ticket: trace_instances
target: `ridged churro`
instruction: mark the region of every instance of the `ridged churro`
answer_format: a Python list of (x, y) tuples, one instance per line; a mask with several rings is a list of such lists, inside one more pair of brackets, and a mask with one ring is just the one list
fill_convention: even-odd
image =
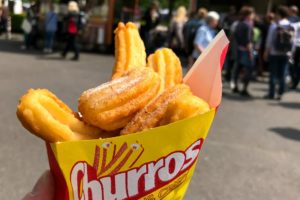
[(182, 81), (182, 67), (179, 59), (176, 55), (171, 49), (167, 48), (163, 48), (157, 50), (147, 58), (147, 67), (151, 68), (159, 74), (162, 80), (161, 85), (161, 93), (165, 89), (172, 87), (177, 84), (180, 84)]
[(130, 70), (136, 68), (141, 68), (146, 66), (146, 56), (145, 47), (143, 42), (139, 34), (137, 26), (133, 22), (129, 22), (125, 25), (124, 23), (120, 22), (114, 33), (115, 33), (115, 65), (113, 71), (112, 80), (121, 77), (125, 73)]
[(93, 139), (100, 138), (102, 131), (98, 128), (88, 125), (81, 121), (77, 118), (72, 110), (52, 93), (45, 89), (30, 89), (20, 100), (19, 104), (17, 108), (17, 115), (24, 127), (32, 133), (45, 140), (49, 142), (68, 141), (88, 139)]
[(79, 103), (78, 110), (82, 115), (85, 122), (108, 131), (116, 130), (124, 127), (134, 116), (142, 108), (152, 99), (157, 96), (160, 84), (160, 77), (152, 69), (146, 68), (134, 69), (127, 74), (119, 78), (101, 85), (97, 87), (84, 92), (79, 99)]
[(175, 100), (170, 102), (167, 109), (166, 113), (159, 123), (159, 125), (165, 125), (184, 119), (192, 117), (197, 115), (207, 113), (210, 109), (210, 108), (207, 102), (206, 102), (202, 99), (189, 93), (189, 94), (184, 95), (176, 98)]
[(207, 112), (209, 111), (209, 107), (207, 103), (201, 99), (195, 96), (193, 96), (188, 86), (183, 84), (179, 84), (175, 86), (166, 90), (159, 96), (151, 102), (134, 117), (121, 132), (121, 135), (124, 135), (138, 132), (159, 126), (160, 125), (164, 125), (183, 119)]

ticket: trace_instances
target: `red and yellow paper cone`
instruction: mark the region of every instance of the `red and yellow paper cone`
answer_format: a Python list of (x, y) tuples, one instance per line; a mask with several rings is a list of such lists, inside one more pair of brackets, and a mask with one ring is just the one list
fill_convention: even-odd
[(50, 167), (55, 179), (56, 187), (56, 199), (61, 200), (100, 200), (123, 199), (142, 199), (146, 200), (163, 199), (183, 199), (185, 193), (194, 171), (201, 148), (205, 140), (215, 115), (217, 108), (221, 101), (222, 88), (221, 75), (221, 70), (227, 50), (228, 45), (228, 41), (223, 31), (221, 31), (207, 49), (202, 54), (191, 69), (184, 78), (184, 82), (190, 86), (194, 94), (207, 101), (212, 109), (208, 113), (183, 120), (164, 126), (159, 127), (138, 133), (113, 138), (81, 141), (53, 143), (47, 145)]

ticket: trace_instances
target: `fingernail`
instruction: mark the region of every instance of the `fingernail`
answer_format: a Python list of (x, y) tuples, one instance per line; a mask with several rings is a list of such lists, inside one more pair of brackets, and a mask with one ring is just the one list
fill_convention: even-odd
[(49, 175), (49, 171), (45, 171), (42, 175), (38, 180), (34, 187), (33, 188), (32, 192), (31, 190), (31, 195), (35, 196), (35, 195), (39, 194), (41, 188), (43, 188), (47, 181), (47, 176)]

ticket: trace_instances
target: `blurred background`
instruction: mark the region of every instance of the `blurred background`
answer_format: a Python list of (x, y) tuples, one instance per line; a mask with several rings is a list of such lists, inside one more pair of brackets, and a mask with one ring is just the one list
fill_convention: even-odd
[(242, 199), (253, 200), (279, 199), (294, 200), (300, 199), (300, 91), (299, 87), (300, 73), (300, 21), (298, 9), (300, 5), (299, 0), (178, 0), (145, 1), (137, 0), (80, 0), (76, 1), (60, 0), (0, 0), (0, 143), (0, 199), (20, 199), (31, 190), (39, 176), (49, 167), (44, 142), (27, 132), (19, 123), (15, 114), (16, 106), (20, 97), (30, 88), (47, 88), (52, 91), (72, 108), (77, 111), (77, 99), (83, 91), (109, 80), (114, 64), (114, 30), (119, 22), (133, 21), (138, 27), (148, 55), (163, 47), (170, 47), (180, 58), (184, 74), (212, 40), (219, 30), (223, 29), (231, 42), (222, 73), (223, 77), (223, 101), (201, 153), (196, 171), (186, 195), (186, 199), (197, 200), (238, 200)]

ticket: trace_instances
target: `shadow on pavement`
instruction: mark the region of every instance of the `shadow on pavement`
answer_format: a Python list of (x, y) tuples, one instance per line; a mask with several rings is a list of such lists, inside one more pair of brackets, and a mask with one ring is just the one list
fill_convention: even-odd
[(243, 102), (241, 101), (247, 102), (252, 101), (258, 98), (259, 97), (244, 97), (238, 94), (234, 94), (226, 92), (223, 92), (222, 95), (224, 99), (226, 99), (235, 101), (239, 101)]
[(276, 128), (270, 128), (269, 130), (278, 134), (282, 136), (283, 137), (290, 139), (295, 140), (300, 142), (300, 131), (299, 129), (284, 127), (286, 128), (278, 127)]
[(36, 56), (36, 59), (41, 60), (51, 60), (64, 61), (68, 61), (69, 59), (62, 58), (60, 55), (61, 54), (56, 54), (54, 55), (51, 54), (47, 55), (40, 55)]
[(280, 106), (284, 108), (293, 109), (300, 109), (300, 102), (280, 102), (278, 103), (271, 103), (268, 105), (276, 106)]
[(38, 55), (43, 53), (39, 50), (32, 49), (26, 50), (22, 50), (21, 47), (23, 43), (24, 42), (19, 41), (9, 40), (0, 39), (0, 51), (3, 52), (14, 53), (26, 55)]
[(255, 88), (251, 88), (251, 90), (258, 91), (262, 91), (267, 93), (268, 92), (268, 88), (265, 88), (257, 87)]
[[(59, 52), (54, 52), (50, 54), (44, 54), (42, 49), (36, 49), (22, 50), (21, 47), (23, 43), (20, 41), (8, 40), (0, 39), (0, 52), (4, 52), (16, 54), (31, 55), (36, 57), (36, 59), (41, 60), (56, 60), (63, 61), (64, 59), (58, 53), (57, 55), (55, 54)], [(66, 60), (68, 60), (67, 58)]]

